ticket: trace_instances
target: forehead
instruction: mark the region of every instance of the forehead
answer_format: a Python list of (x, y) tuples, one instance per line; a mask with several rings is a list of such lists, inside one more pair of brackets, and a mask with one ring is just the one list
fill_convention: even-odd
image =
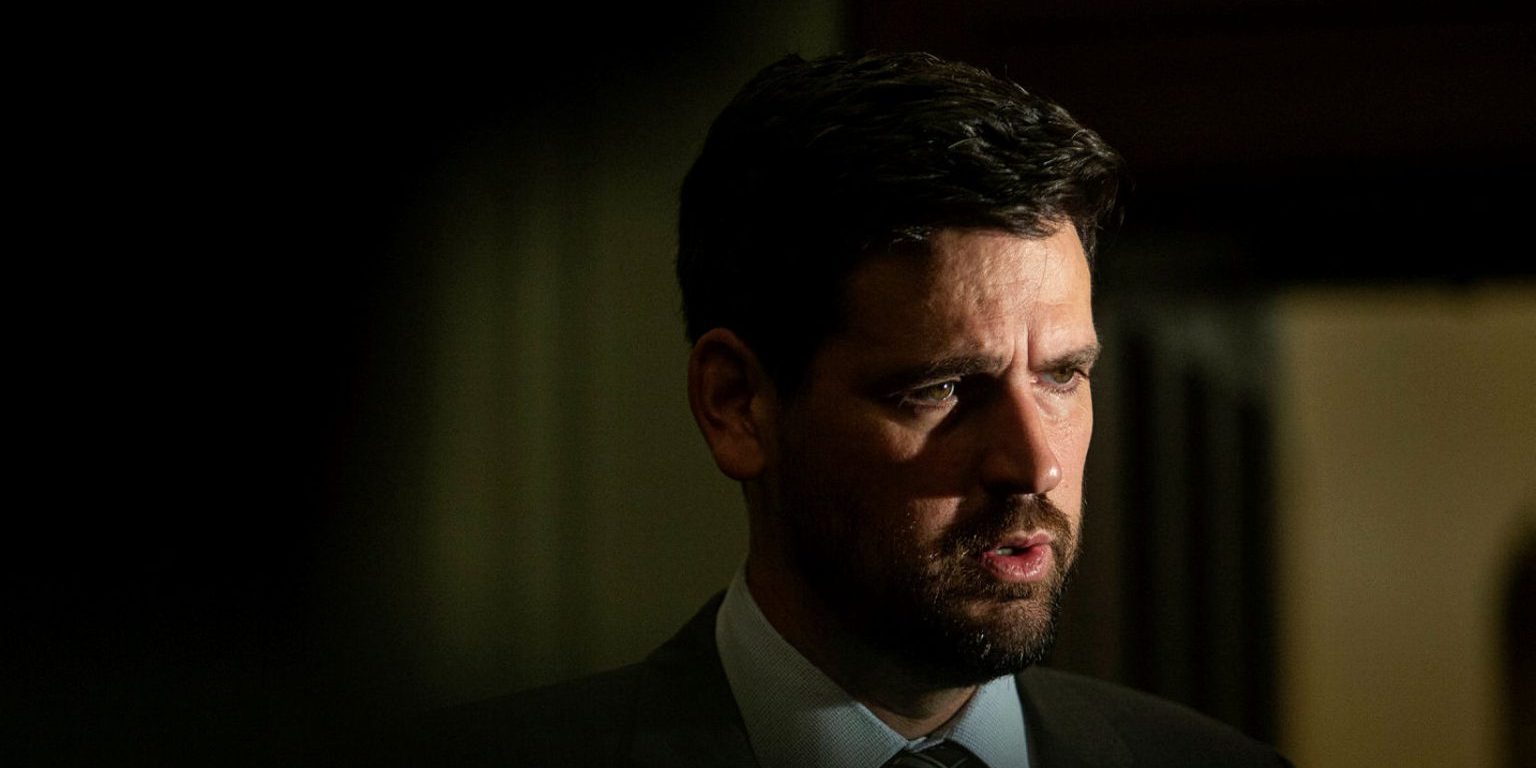
[(1047, 238), (1025, 238), (1002, 232), (947, 230), (932, 239), (928, 252), (920, 254), (896, 253), (872, 257), (853, 272), (847, 288), (845, 330), (856, 334), (909, 339), (916, 336), (972, 335), (1000, 324), (1037, 323), (1041, 331), (1085, 324), (1091, 333), (1091, 285), (1086, 256), (1073, 227), (1063, 226)]

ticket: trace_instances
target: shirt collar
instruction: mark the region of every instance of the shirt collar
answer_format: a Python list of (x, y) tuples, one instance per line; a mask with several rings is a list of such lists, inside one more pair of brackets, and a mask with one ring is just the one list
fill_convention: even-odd
[(764, 617), (748, 589), (742, 567), (731, 582), (716, 618), (716, 643), (731, 689), (740, 709), (757, 760), (763, 768), (789, 768), (793, 766), (852, 768), (877, 768), (902, 749), (916, 748), (950, 739), (968, 748), (990, 768), (1026, 768), (1028, 762), (1023, 714), (1014, 676), (1003, 676), (979, 686), (978, 691), (945, 727), (925, 738), (906, 740), (856, 701), (790, 645)]

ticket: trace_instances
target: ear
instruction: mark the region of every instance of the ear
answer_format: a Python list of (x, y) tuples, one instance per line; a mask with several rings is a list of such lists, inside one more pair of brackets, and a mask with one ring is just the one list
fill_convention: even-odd
[(702, 335), (691, 350), (688, 371), (689, 402), (694, 416), (720, 470), (730, 478), (740, 481), (755, 480), (761, 475), (772, 452), (772, 422), (777, 409), (776, 391), (753, 352), (734, 332), (716, 327)]

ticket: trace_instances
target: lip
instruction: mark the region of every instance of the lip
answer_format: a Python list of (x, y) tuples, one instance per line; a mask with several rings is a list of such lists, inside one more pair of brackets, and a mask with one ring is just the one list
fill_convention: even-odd
[[(997, 579), (1013, 583), (1030, 583), (1043, 581), (1054, 571), (1055, 555), (1052, 545), (1054, 538), (1049, 532), (1036, 531), (1031, 533), (1008, 536), (998, 542), (990, 549), (981, 555), (982, 564)], [(998, 554), (997, 549), (1012, 549), (1012, 554)]]

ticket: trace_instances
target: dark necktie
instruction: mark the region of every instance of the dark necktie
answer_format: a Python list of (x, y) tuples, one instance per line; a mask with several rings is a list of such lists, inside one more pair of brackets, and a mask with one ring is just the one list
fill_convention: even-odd
[(985, 768), (984, 764), (969, 751), (952, 741), (946, 741), (918, 752), (908, 751), (899, 752), (884, 764), (883, 768)]

